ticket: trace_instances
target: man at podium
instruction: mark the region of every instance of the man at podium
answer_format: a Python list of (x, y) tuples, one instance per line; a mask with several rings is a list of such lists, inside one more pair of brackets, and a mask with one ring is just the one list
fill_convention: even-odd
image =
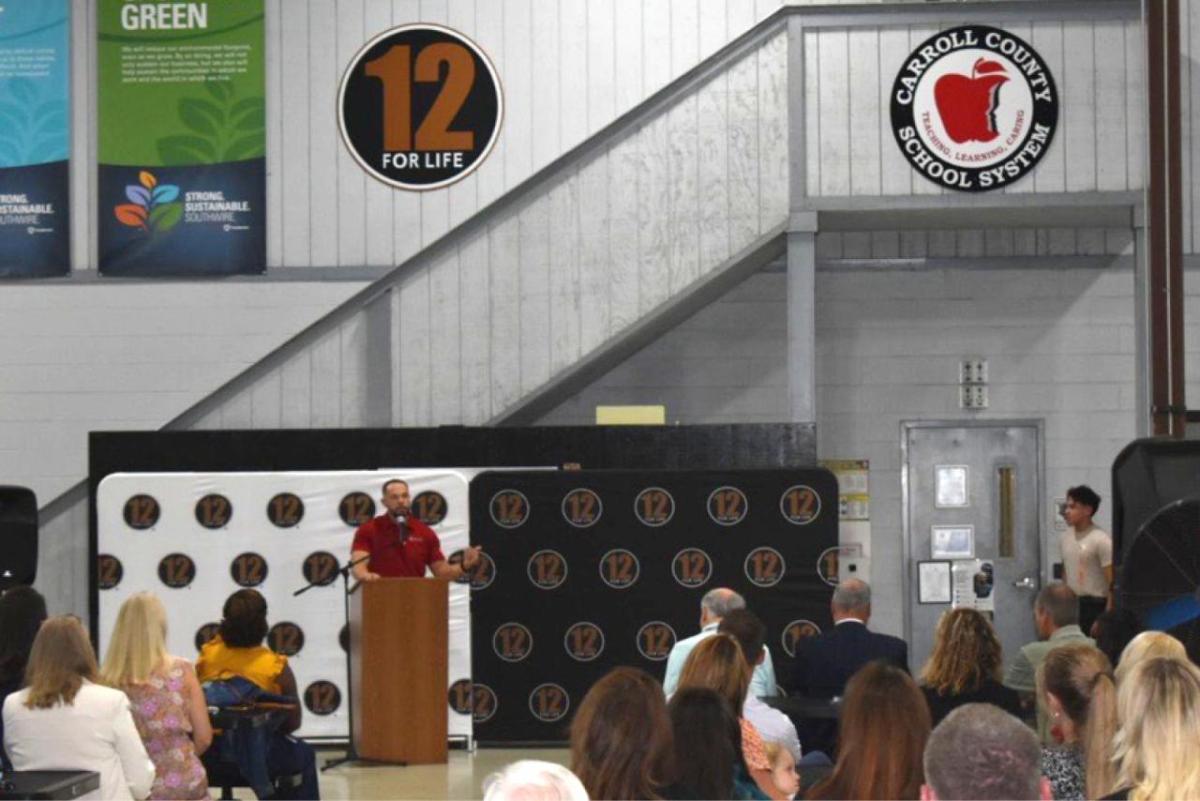
[(448, 563), (441, 549), (439, 539), (432, 529), (410, 514), (410, 491), (406, 480), (392, 479), (384, 483), (381, 500), (386, 512), (364, 523), (356, 530), (352, 546), (353, 575), (359, 582), (368, 582), (387, 577), (424, 577), (427, 566), (436, 578), (455, 580), (468, 573), (479, 563), (481, 547), (467, 547), (464, 551), (461, 565)]

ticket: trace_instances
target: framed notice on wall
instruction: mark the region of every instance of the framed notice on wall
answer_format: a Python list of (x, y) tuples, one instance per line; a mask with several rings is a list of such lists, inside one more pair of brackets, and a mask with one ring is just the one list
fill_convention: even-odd
[(23, 277), (58, 275), (69, 272), (69, 109), (68, 105), (69, 41), (69, 12), (67, 0), (27, 0), (0, 3), (0, 276)]
[(263, 0), (213, 0), (175, 3), (99, 0), (99, 268), (104, 274), (150, 276), (253, 273), (265, 271), (265, 156), (264, 17)]

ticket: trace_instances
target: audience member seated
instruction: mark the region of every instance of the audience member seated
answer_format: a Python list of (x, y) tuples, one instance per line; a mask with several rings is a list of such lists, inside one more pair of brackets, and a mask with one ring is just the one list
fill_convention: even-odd
[(787, 799), (794, 799), (799, 792), (800, 784), (800, 777), (797, 767), (797, 763), (791, 752), (787, 748), (776, 742), (766, 742), (765, 751), (772, 768), (772, 775), (775, 787)]
[[(31, 647), (40, 626), (47, 616), (44, 598), (33, 587), (17, 586), (9, 589), (0, 596), (0, 706), (8, 695), (20, 689), (24, 683), (24, 675)], [(3, 746), (3, 726), (0, 722), (0, 772), (13, 769)]]
[(1088, 633), (1094, 640), (1098, 648), (1106, 655), (1113, 666), (1118, 666), (1121, 655), (1126, 646), (1144, 629), (1136, 613), (1128, 609), (1115, 609), (1102, 612), (1093, 623)]
[[(1002, 684), (1020, 693), (1027, 710), (1035, 704), (1037, 687), (1036, 678), (1038, 667), (1051, 650), (1068, 644), (1081, 644), (1094, 645), (1094, 641), (1082, 633), (1078, 625), (1079, 615), (1077, 597), (1070, 587), (1060, 582), (1054, 582), (1043, 588), (1035, 599), (1034, 612), (1035, 630), (1040, 640), (1022, 646), (1010, 664)], [(1040, 739), (1044, 743), (1051, 742), (1044, 709), (1038, 704), (1037, 709), (1037, 722)]]
[(586, 694), (570, 727), (571, 770), (581, 781), (591, 799), (657, 799), (670, 782), (672, 741), (670, 721), (661, 687), (656, 680), (642, 670), (629, 667), (618, 667), (597, 681)]
[(917, 799), (923, 782), (922, 758), (930, 732), (930, 714), (923, 694), (907, 673), (888, 663), (878, 661), (870, 663), (853, 676), (847, 685), (841, 712), (838, 758), (830, 776), (806, 793), (806, 799)]
[(294, 798), (318, 799), (319, 791), (313, 747), (287, 734), (301, 727), (302, 711), (294, 675), (287, 663), (287, 657), (274, 652), (262, 644), (268, 630), (266, 600), (254, 589), (244, 589), (232, 594), (225, 603), (218, 634), (202, 647), (196, 666), (199, 681), (203, 683), (226, 680), (238, 677), (248, 680), (265, 692), (294, 699), (294, 704), (286, 722), (270, 739), (267, 747), (266, 766), (269, 777), (302, 774), (302, 782), (294, 791)]
[[(785, 714), (769, 706), (758, 698), (751, 689), (747, 694), (742, 710), (742, 716), (758, 730), (766, 744), (776, 743), (786, 748), (790, 753), (794, 762), (801, 760), (801, 747), (795, 726)], [(763, 662), (766, 651), (764, 646), (767, 630), (761, 619), (747, 609), (738, 609), (728, 613), (719, 624), (718, 632), (732, 636), (738, 644), (749, 668), (753, 670)]]
[(989, 620), (975, 609), (960, 608), (946, 612), (938, 622), (932, 653), (921, 674), (922, 688), (930, 709), (932, 725), (936, 726), (956, 707), (970, 703), (991, 703), (1014, 715), (1021, 716), (1020, 700), (1016, 691), (1003, 686), (1000, 681), (1003, 663), (1001, 644)]
[(742, 755), (741, 729), (736, 715), (727, 702), (716, 690), (700, 687), (684, 687), (674, 693), (668, 706), (673, 732), (673, 765), (674, 782), (662, 791), (665, 798), (678, 799), (766, 799), (749, 775)]
[(1052, 736), (1062, 744), (1043, 747), (1041, 759), (1042, 773), (1050, 779), (1055, 800), (1095, 799), (1113, 790), (1112, 740), (1116, 730), (1116, 691), (1110, 664), (1102, 652), (1090, 645), (1076, 644), (1053, 649), (1044, 659), (1039, 669), (1039, 703), (1049, 714)]
[[(869, 584), (858, 579), (850, 579), (839, 584), (832, 594), (831, 610), (834, 627), (818, 636), (804, 639), (797, 644), (793, 670), (787, 689), (793, 694), (827, 700), (843, 695), (847, 682), (861, 667), (874, 660), (884, 660), (907, 672), (909, 668), (907, 644), (899, 638), (872, 632), (867, 628), (871, 613), (871, 594)], [(837, 727), (833, 720), (810, 720), (804, 722), (800, 735), (806, 749), (822, 751), (831, 755), (836, 751)]]
[[(719, 693), (733, 711), (739, 712), (743, 709), (748, 691), (750, 672), (740, 647), (734, 639), (724, 634), (714, 634), (695, 647), (685, 664), (680, 677), (679, 688), (700, 687), (714, 690)], [(743, 716), (739, 715), (742, 754), (751, 779), (765, 797), (782, 800), (782, 795), (775, 790), (770, 764), (765, 754), (763, 738), (754, 725)]]
[(208, 748), (213, 736), (206, 703), (193, 667), (187, 660), (172, 656), (166, 650), (166, 612), (160, 600), (151, 593), (141, 592), (130, 597), (121, 606), (110, 639), (101, 674), (105, 683), (125, 692), (130, 700), (135, 724), (157, 771), (151, 794), (156, 799), (208, 799), (207, 773), (198, 757)]
[(1122, 652), (1115, 671), (1116, 680), (1119, 685), (1127, 674), (1140, 662), (1155, 658), (1167, 658), (1188, 661), (1186, 649), (1181, 641), (1169, 634), (1159, 631), (1145, 631), (1133, 638)]
[(1154, 658), (1137, 663), (1119, 684), (1117, 706), (1121, 724), (1115, 739), (1115, 758), (1117, 765), (1117, 786), (1123, 789), (1106, 798), (1142, 801), (1159, 801), (1200, 798), (1200, 747), (1197, 743), (1197, 734), (1200, 730), (1200, 671), (1190, 662), (1176, 659)]
[(992, 704), (972, 703), (956, 708), (933, 730), (926, 746), (923, 759), (925, 782), (921, 789), (922, 801), (960, 799), (964, 801), (1000, 801), (1008, 799), (1019, 801), (1048, 801), (1052, 798), (1050, 782), (1040, 774), (1039, 747), (1036, 735), (1022, 722)]
[[(745, 601), (741, 595), (729, 588), (715, 588), (702, 597), (700, 607), (700, 633), (676, 642), (668, 655), (666, 670), (663, 682), (664, 693), (669, 698), (676, 689), (683, 666), (692, 650), (699, 642), (717, 632), (719, 625), (728, 613), (745, 607)], [(773, 661), (769, 650), (763, 645), (761, 661), (755, 661), (751, 681), (751, 692), (756, 697), (768, 697), (777, 695), (778, 691)]]
[(538, 760), (521, 760), (508, 765), (501, 770), (488, 776), (483, 783), (483, 801), (588, 801), (588, 794), (580, 780), (564, 766), (556, 763)]
[(97, 799), (143, 799), (149, 795), (156, 771), (146, 752), (131, 715), (129, 701), (124, 692), (95, 683), (98, 679), (95, 655), (87, 634), (78, 619), (71, 616), (57, 616), (44, 621), (33, 643), (27, 667), (25, 688), (8, 696), (3, 707), (5, 745), (15, 771), (73, 770), (98, 772), (100, 783)]

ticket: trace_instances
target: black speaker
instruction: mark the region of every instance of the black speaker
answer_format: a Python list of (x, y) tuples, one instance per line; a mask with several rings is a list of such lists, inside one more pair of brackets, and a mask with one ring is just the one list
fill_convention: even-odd
[(38, 541), (38, 511), (35, 493), (30, 488), (13, 486), (0, 486), (0, 590), (15, 585), (33, 585), (36, 576)]

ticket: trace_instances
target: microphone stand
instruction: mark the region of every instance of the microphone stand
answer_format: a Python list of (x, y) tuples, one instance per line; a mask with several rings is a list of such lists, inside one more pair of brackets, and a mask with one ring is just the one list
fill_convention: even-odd
[[(327, 760), (319, 770), (322, 772), (349, 762), (366, 766), (381, 765), (407, 767), (407, 762), (388, 762), (363, 758), (358, 755), (355, 741), (352, 667), (351, 660), (351, 636), (349, 598), (361, 586), (362, 581), (355, 585), (352, 590), (349, 586), (349, 578), (353, 568), (371, 558), (369, 554), (358, 559), (350, 561), (339, 569), (343, 585), (343, 595), (344, 617), (346, 623), (347, 641), (345, 652), (349, 733), (347, 750), (344, 756)], [(293, 596), (297, 596), (319, 585), (310, 581), (307, 585), (293, 592)]]

